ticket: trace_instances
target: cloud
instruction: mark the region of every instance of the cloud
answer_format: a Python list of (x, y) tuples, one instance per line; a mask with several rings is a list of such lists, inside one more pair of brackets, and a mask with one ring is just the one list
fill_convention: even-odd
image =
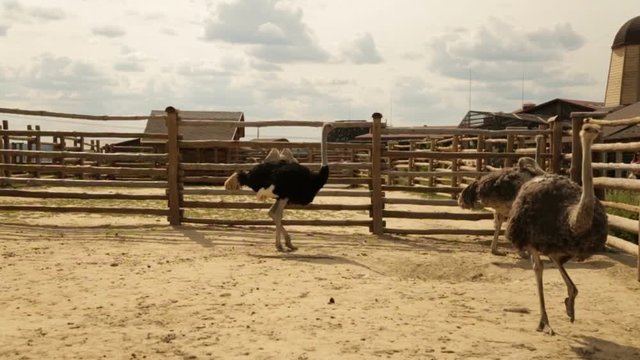
[(118, 71), (127, 72), (142, 72), (144, 71), (144, 67), (138, 62), (130, 60), (126, 61), (121, 61), (114, 64), (114, 69)]
[(7, 25), (1, 25), (0, 23), (0, 36), (6, 36), (9, 28), (11, 28)]
[(293, 10), (284, 8), (275, 0), (254, 1), (248, 0), (240, 0), (233, 3), (221, 3), (216, 10), (217, 17), (211, 17), (205, 21), (203, 39), (207, 41), (222, 41), (235, 44), (244, 44), (250, 47), (249, 53), (264, 61), (279, 63), (302, 62), (318, 62), (325, 61), (329, 58), (329, 54), (317, 44), (313, 37), (312, 32), (302, 21), (303, 13), (300, 9)]
[(66, 19), (66, 14), (62, 9), (58, 8), (33, 6), (23, 6), (19, 1), (7, 1), (3, 3), (4, 16), (7, 18), (19, 22), (27, 22), (29, 23), (37, 21), (39, 22), (44, 21), (54, 21)]
[(526, 99), (555, 93), (554, 98), (568, 88), (593, 86), (596, 82), (591, 74), (577, 72), (564, 63), (566, 55), (581, 48), (585, 43), (584, 38), (573, 30), (570, 24), (559, 24), (549, 28), (525, 31), (498, 19), (492, 19), (489, 24), (475, 29), (454, 29), (448, 34), (440, 36), (429, 44), (430, 69), (446, 78), (468, 82), (470, 75), (473, 86), (472, 96), (474, 107), (478, 106), (485, 109), (491, 106), (504, 106), (506, 99), (513, 105), (515, 99), (520, 100), (523, 78), (526, 84)]
[(369, 32), (358, 37), (344, 48), (343, 54), (347, 60), (357, 64), (376, 64), (382, 62), (382, 58), (377, 50), (374, 39)]
[(125, 35), (126, 33), (124, 29), (118, 26), (110, 25), (103, 25), (105, 26), (100, 26), (92, 28), (91, 30), (94, 35), (107, 37), (110, 38), (121, 37)]

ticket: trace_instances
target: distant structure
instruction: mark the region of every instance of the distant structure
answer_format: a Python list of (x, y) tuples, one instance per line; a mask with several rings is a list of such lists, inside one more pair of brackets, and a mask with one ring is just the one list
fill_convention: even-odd
[(622, 105), (629, 105), (640, 101), (640, 15), (624, 23), (617, 33), (613, 40), (608, 78), (605, 96), (605, 107), (611, 107)]

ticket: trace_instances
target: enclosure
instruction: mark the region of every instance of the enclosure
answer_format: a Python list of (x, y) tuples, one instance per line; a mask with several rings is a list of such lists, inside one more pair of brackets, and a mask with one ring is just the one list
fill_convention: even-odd
[[(572, 132), (553, 124), (547, 129), (482, 130), (428, 127), (389, 128), (377, 117), (365, 123), (372, 135), (370, 143), (330, 142), (331, 179), (311, 206), (289, 208), (285, 220), (300, 250), (292, 254), (275, 253), (272, 227), (265, 210), (270, 204), (255, 201), (251, 191), (227, 192), (218, 186), (232, 171), (252, 167), (271, 147), (292, 148), (303, 164), (318, 167), (320, 143), (184, 140), (179, 137), (179, 126), (200, 126), (208, 120), (192, 120), (172, 111), (161, 117), (169, 125), (167, 134), (137, 133), (75, 132), (3, 129), (1, 210), (7, 224), (2, 228), (1, 303), (3, 307), (0, 355), (9, 358), (40, 358), (51, 353), (60, 357), (203, 358), (498, 358), (632, 358), (640, 356), (637, 334), (638, 315), (628, 311), (640, 300), (635, 276), (637, 245), (611, 237), (612, 249), (586, 262), (572, 264), (569, 270), (580, 288), (576, 323), (570, 324), (563, 314), (564, 285), (557, 271), (544, 272), (551, 320), (560, 336), (550, 338), (535, 331), (537, 300), (530, 262), (518, 258), (503, 239), (500, 246), (511, 253), (506, 257), (493, 257), (487, 251), (492, 232), (491, 212), (459, 210), (454, 198), (465, 185), (482, 174), (511, 164), (522, 155), (534, 156), (548, 171), (569, 173), (578, 181), (580, 153), (563, 153), (558, 138), (576, 136), (586, 114), (575, 114)], [(102, 152), (96, 142), (111, 138), (166, 138), (166, 153)], [(207, 158), (185, 161), (179, 155), (185, 149), (229, 148), (243, 163), (221, 163)], [(2, 109), (37, 116), (81, 117), (91, 121), (145, 120), (150, 117), (99, 117)], [(244, 121), (241, 126), (323, 126), (324, 121)], [(596, 177), (595, 186), (638, 191), (634, 181)], [(382, 142), (384, 133), (422, 133), (425, 139), (402, 143)], [(639, 221), (611, 214), (610, 225), (636, 235)], [(608, 208), (635, 211), (635, 206), (608, 200)], [(613, 151), (620, 144), (597, 144), (593, 151)], [(331, 122), (337, 127), (363, 127), (363, 122)], [(598, 170), (632, 165), (593, 163)], [(45, 150), (42, 144), (63, 142), (63, 146)], [(15, 141), (24, 141), (24, 149), (11, 148)], [(238, 126), (238, 122), (217, 122), (218, 126)], [(195, 170), (214, 175), (190, 175)]]

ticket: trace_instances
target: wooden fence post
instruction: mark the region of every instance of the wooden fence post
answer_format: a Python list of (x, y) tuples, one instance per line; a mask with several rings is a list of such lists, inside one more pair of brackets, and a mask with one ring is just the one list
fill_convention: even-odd
[(179, 134), (178, 127), (178, 115), (176, 109), (170, 106), (165, 109), (166, 115), (166, 123), (168, 136), (167, 145), (168, 160), (167, 165), (167, 191), (169, 211), (168, 220), (171, 225), (180, 225), (181, 221), (180, 204), (179, 173), (179, 163), (180, 159), (178, 139)]
[[(3, 147), (5, 150), (9, 150), (11, 148), (9, 136), (5, 134), (4, 136), (3, 134)], [(4, 157), (4, 163), (9, 164), (11, 164), (11, 157), (9, 154), (5, 154)], [(8, 120), (2, 120), (2, 126), (4, 130), (9, 130)], [(11, 177), (11, 171), (9, 170), (5, 170), (4, 175), (6, 177)]]
[[(510, 153), (514, 152), (514, 135), (510, 134), (511, 135), (507, 135), (507, 142), (505, 152)], [(513, 159), (511, 158), (505, 158), (504, 166), (505, 168), (510, 167), (512, 167), (513, 163)]]
[[(483, 152), (484, 152), (485, 148), (485, 139), (483, 135), (479, 135), (478, 138), (476, 146), (476, 150), (478, 153)], [(476, 159), (476, 170), (479, 171), (483, 171), (483, 161), (481, 158), (477, 158), (479, 159)], [(478, 179), (481, 177), (479, 176), (476, 178)]]
[(572, 117), (572, 146), (571, 169), (571, 180), (581, 185), (581, 174), (582, 154), (582, 150), (581, 146), (579, 133), (581, 130), (583, 122), (583, 117)]
[(383, 216), (382, 218), (383, 209), (381, 167), (381, 153), (382, 149), (381, 134), (381, 124), (382, 114), (378, 113), (374, 113), (372, 116), (373, 120), (372, 133), (372, 148), (371, 153), (372, 169), (371, 173), (372, 189), (371, 196), (372, 214), (372, 226), (371, 230), (374, 235), (383, 235)]
[[(460, 150), (460, 138), (458, 135), (454, 135), (452, 139), (452, 145), (451, 145), (453, 154), (454, 153), (458, 153)], [(459, 177), (455, 176), (453, 176), (451, 180), (451, 188), (455, 188), (459, 186)], [(457, 172), (459, 168), (458, 159), (453, 159), (452, 164), (451, 171), (453, 172)], [(452, 193), (451, 196), (452, 200), (457, 198), (457, 194)]]
[(551, 123), (552, 132), (551, 143), (552, 156), (551, 163), (551, 172), (556, 174), (560, 173), (562, 166), (562, 150), (563, 146), (562, 137), (562, 125), (561, 121), (556, 117)]

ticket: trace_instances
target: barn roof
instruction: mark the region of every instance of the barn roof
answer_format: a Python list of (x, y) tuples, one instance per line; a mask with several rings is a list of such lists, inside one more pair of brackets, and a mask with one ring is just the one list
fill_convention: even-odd
[(623, 46), (632, 45), (640, 45), (640, 16), (628, 20), (621, 28), (620, 28), (615, 37), (612, 45), (612, 49)]
[(465, 116), (458, 126), (461, 128), (472, 128), (495, 129), (503, 129), (507, 127), (522, 126), (533, 127), (542, 124), (547, 124), (547, 117), (532, 114), (520, 113), (488, 112), (489, 111), (469, 111)]
[[(640, 126), (634, 125), (628, 126), (610, 126), (604, 127), (603, 136), (605, 141), (617, 141), (631, 139), (636, 139), (640, 138)], [(618, 109), (614, 109), (603, 119), (610, 120), (616, 120), (636, 117), (640, 116), (640, 101)]]
[[(183, 137), (184, 140), (233, 140), (244, 136), (244, 128), (209, 126), (189, 126), (187, 119), (179, 126), (179, 132)], [(228, 121), (244, 121), (244, 112), (214, 111), (200, 111), (180, 110), (179, 115), (187, 118), (207, 120)], [(145, 133), (168, 133), (164, 119), (149, 119), (146, 124)], [(161, 116), (165, 115), (164, 110), (151, 110), (151, 116)], [(143, 143), (165, 142), (152, 139), (143, 139)]]

